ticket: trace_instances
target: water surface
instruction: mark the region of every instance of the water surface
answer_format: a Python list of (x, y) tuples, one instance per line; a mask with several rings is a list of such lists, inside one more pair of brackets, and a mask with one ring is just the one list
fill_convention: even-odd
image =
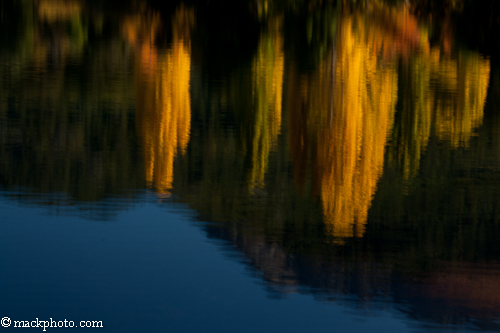
[[(117, 6), (111, 2), (43, 0), (1, 2), (0, 37), (0, 232), (3, 296), (0, 305), (0, 316), (18, 320), (101, 320), (108, 331), (324, 331), (361, 332), (376, 331), (500, 331), (500, 194), (500, 139), (498, 54), (494, 46), (494, 3), (475, 4), (465, 1), (430, 9), (424, 2), (247, 2), (240, 4), (189, 2), (166, 5), (153, 1), (139, 1)], [(463, 31), (463, 22), (476, 22), (473, 29)]]

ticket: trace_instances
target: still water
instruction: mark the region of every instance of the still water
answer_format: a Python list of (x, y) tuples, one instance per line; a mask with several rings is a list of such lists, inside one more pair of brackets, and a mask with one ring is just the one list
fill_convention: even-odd
[[(156, 1), (11, 0), (0, 3), (0, 255), (2, 296), (0, 302), (2, 324), (36, 320), (102, 321), (103, 331), (125, 332), (200, 331), (386, 332), (427, 331), (500, 331), (500, 74), (495, 46), (495, 2), (481, 6), (459, 1), (433, 8), (424, 1), (351, 2), (245, 1), (237, 4), (199, 1), (163, 3)], [(464, 29), (464, 22), (474, 22), (474, 29)]]

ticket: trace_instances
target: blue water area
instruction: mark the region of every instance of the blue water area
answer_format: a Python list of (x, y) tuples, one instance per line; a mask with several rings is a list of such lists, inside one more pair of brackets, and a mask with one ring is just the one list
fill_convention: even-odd
[(46, 207), (28, 207), (3, 199), (0, 204), (2, 283), (2, 300), (0, 304), (0, 315), (15, 320), (72, 320), (78, 324), (82, 320), (102, 320), (106, 332), (217, 331), (231, 332), (282, 331), (305, 332), (331, 331), (346, 332), (369, 332), (380, 329), (386, 332), (398, 332), (411, 331), (413, 326), (404, 321), (398, 313), (390, 308), (382, 311), (358, 311), (340, 306), (334, 302), (316, 301), (309, 295), (292, 294), (282, 299), (271, 298), (261, 284), (259, 278), (249, 274), (245, 265), (227, 255), (231, 246), (221, 241), (206, 238), (201, 222), (193, 220), (193, 212), (179, 204), (157, 203), (152, 200), (145, 200), (140, 204), (120, 212), (110, 221), (89, 220), (66, 214), (51, 213)]

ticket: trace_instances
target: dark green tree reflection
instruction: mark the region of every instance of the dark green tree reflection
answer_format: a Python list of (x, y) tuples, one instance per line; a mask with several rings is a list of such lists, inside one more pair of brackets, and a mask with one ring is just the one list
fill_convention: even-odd
[(32, 1), (22, 3), (23, 9), (17, 22), (20, 26), (16, 43), (2, 47), (0, 54), (1, 62), (0, 73), (3, 83), (0, 87), (0, 120), (2, 128), (0, 139), (0, 177), (3, 187), (22, 186), (43, 192), (65, 192), (79, 200), (99, 200), (112, 193), (116, 194), (126, 189), (143, 188), (144, 179), (138, 171), (143, 169), (137, 150), (137, 136), (134, 123), (134, 88), (130, 68), (130, 54), (119, 41), (103, 44), (93, 37), (102, 29), (101, 17), (89, 15), (80, 1)]

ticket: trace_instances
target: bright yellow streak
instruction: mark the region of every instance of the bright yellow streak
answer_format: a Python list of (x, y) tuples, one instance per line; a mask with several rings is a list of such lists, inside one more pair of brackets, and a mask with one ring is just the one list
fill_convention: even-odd
[[(160, 194), (168, 195), (172, 187), (173, 179), (174, 161), (178, 152), (184, 153), (189, 141), (191, 121), (190, 92), (191, 49), (189, 35), (194, 19), (193, 11), (181, 6), (177, 11), (173, 20), (173, 44), (163, 53), (155, 47), (152, 40), (142, 41), (136, 63), (137, 73), (137, 104), (138, 122), (144, 154), (146, 181)], [(129, 32), (131, 24), (127, 24), (125, 30), (132, 41), (136, 41), (138, 36), (155, 36), (149, 31), (145, 34)]]
[[(369, 207), (383, 169), (384, 151), (393, 122), (397, 92), (397, 75), (394, 65), (381, 65), (372, 44), (367, 42), (375, 37), (383, 38), (382, 34), (367, 38), (368, 33), (373, 34), (374, 30), (360, 24), (353, 18), (345, 18), (340, 25), (341, 33), (336, 48), (336, 59), (323, 63), (318, 72), (318, 86), (314, 89), (310, 89), (316, 96), (312, 95), (310, 112), (317, 115), (313, 130), (317, 130), (317, 159), (315, 172), (319, 182), (319, 189), (322, 202), (327, 233), (334, 237), (336, 241), (341, 242), (343, 238), (363, 235)], [(332, 82), (321, 82), (328, 79)], [(329, 72), (334, 73), (332, 78)]]
[[(302, 162), (309, 154), (312, 159), (312, 180), (313, 192), (321, 197), (326, 231), (336, 243), (343, 243), (346, 237), (363, 237), (367, 216), (376, 187), (383, 170), (385, 145), (393, 124), (397, 94), (397, 76), (395, 64), (380, 57), (376, 47), (377, 43), (373, 43), (374, 38), (384, 39), (384, 30), (366, 26), (357, 16), (347, 16), (340, 22), (337, 41), (329, 56), (322, 61), (314, 73), (297, 78), (292, 75), (290, 84), (300, 88), (300, 95), (296, 92), (289, 92), (292, 101), (289, 105), (291, 112), (290, 143), (299, 183), (304, 181), (306, 163)], [(293, 83), (298, 79), (300, 83)]]

